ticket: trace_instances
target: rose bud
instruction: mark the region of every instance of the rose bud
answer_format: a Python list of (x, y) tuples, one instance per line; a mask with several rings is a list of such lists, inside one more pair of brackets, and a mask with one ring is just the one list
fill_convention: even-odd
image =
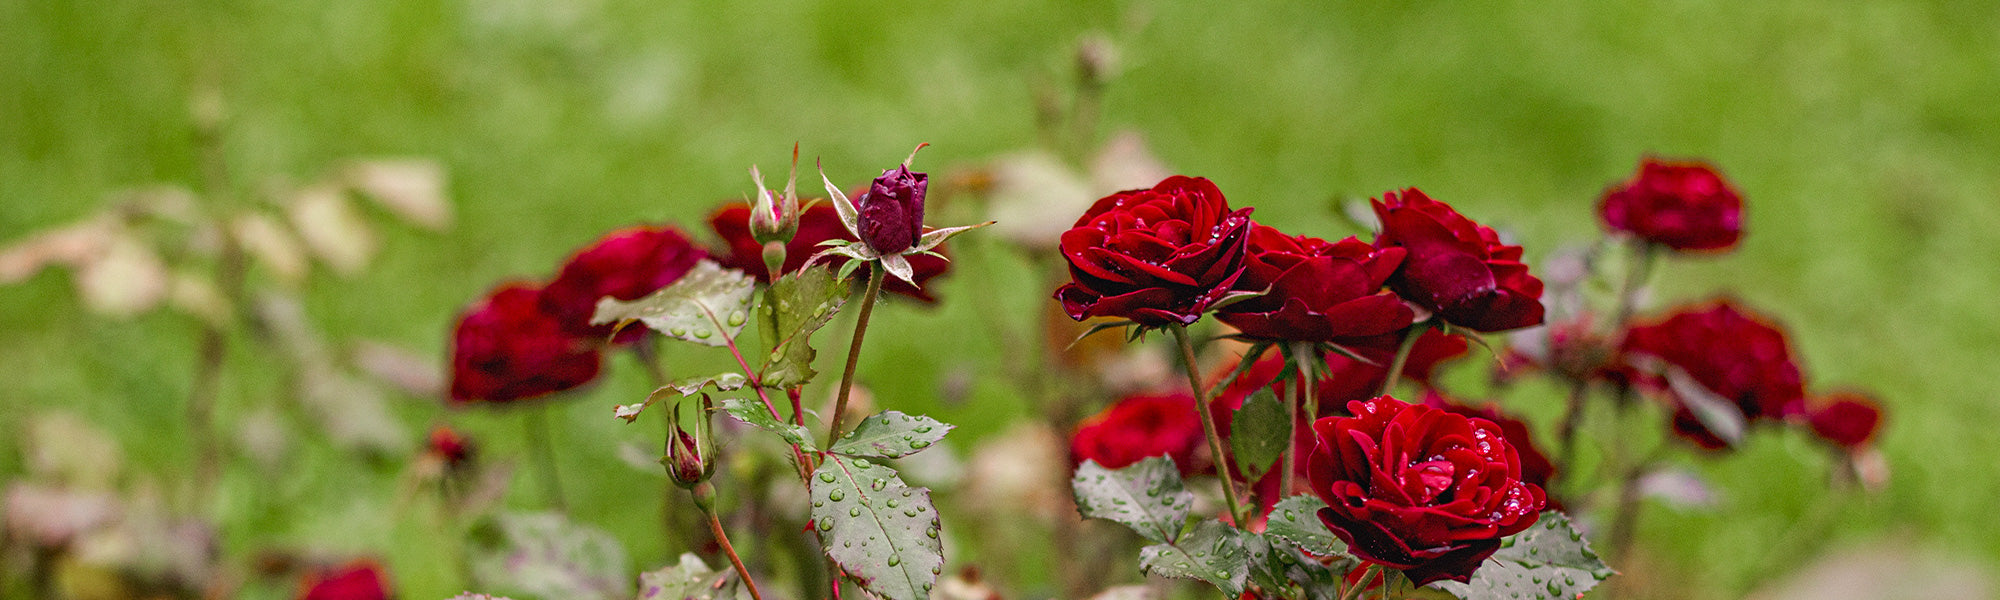
[[(624, 301), (636, 300), (671, 284), (692, 269), (707, 253), (672, 226), (630, 228), (611, 232), (571, 257), (562, 267), (557, 277), (544, 288), (540, 297), (541, 308), (561, 322), (565, 332), (576, 337), (604, 339), (615, 329), (610, 324), (593, 326), (589, 324), (599, 300), (607, 296)], [(632, 328), (618, 336), (617, 342), (628, 343), (643, 337), (643, 328)]]
[(1523, 248), (1502, 243), (1494, 230), (1466, 218), (1444, 203), (1435, 201), (1413, 187), (1399, 192), (1391, 192), (1371, 203), (1382, 227), (1374, 243), (1379, 248), (1402, 248), (1408, 251), (1402, 267), (1387, 283), (1403, 298), (1434, 313), (1447, 323), (1483, 332), (1499, 331), (1539, 325), (1543, 322), (1542, 282), (1530, 274), (1527, 265), (1521, 262)]
[(1167, 395), (1138, 395), (1124, 398), (1082, 422), (1072, 436), (1071, 455), (1073, 463), (1079, 464), (1086, 460), (1093, 460), (1107, 468), (1121, 468), (1153, 456), (1170, 456), (1183, 475), (1195, 474), (1209, 468), (1207, 457), (1199, 456), (1199, 450), (1205, 449), (1205, 437), (1190, 394), (1180, 393)]
[(1243, 273), (1251, 222), (1249, 208), (1232, 211), (1218, 188), (1206, 178), (1173, 176), (1148, 189), (1122, 192), (1100, 199), (1061, 237), (1060, 250), (1068, 263), (1072, 281), (1060, 287), (1055, 295), (1071, 318), (1112, 317), (1128, 319), (1148, 327), (1191, 324), (1231, 292)]
[(857, 203), (861, 240), (877, 253), (883, 255), (898, 254), (916, 245), (923, 232), (923, 223), (928, 177), (927, 173), (911, 172), (906, 164), (886, 170), (871, 183), (869, 190), (860, 197)]
[(1377, 248), (1352, 237), (1333, 243), (1307, 236), (1289, 237), (1276, 229), (1256, 223), (1250, 232), (1244, 274), (1236, 283), (1237, 290), (1266, 293), (1222, 308), (1216, 317), (1250, 337), (1265, 340), (1345, 344), (1401, 330), (1410, 324), (1415, 314), (1395, 294), (1382, 288), (1404, 259), (1403, 248)]
[[(765, 245), (757, 241), (750, 229), (751, 206), (735, 204), (721, 208), (708, 219), (711, 228), (726, 247), (712, 257), (723, 266), (744, 271), (762, 282), (770, 282), (772, 274), (764, 259)], [(810, 257), (822, 249), (821, 242), (832, 240), (856, 241), (842, 223), (835, 208), (822, 202), (800, 210), (796, 233), (783, 245), (786, 253), (778, 274), (795, 272), (804, 266)], [(893, 277), (884, 282), (884, 290), (929, 303), (937, 299), (927, 291), (927, 282), (949, 271), (950, 261), (925, 254), (905, 255), (914, 272), (916, 286)], [(838, 255), (829, 255), (821, 260), (836, 270), (852, 258)], [(949, 256), (942, 245), (932, 250)]]
[(1318, 445), (1311, 458), (1309, 478), (1312, 491), (1328, 505), (1317, 515), (1361, 560), (1400, 570), (1418, 587), (1443, 578), (1466, 582), (1479, 564), (1499, 548), (1502, 539), (1535, 524), (1546, 500), (1542, 488), (1523, 481), (1519, 455), (1496, 424), (1481, 418), (1471, 418), (1427, 406), (1407, 404), (1387, 396), (1348, 404), (1353, 417), (1325, 417), (1313, 423)]
[(1642, 240), (1680, 251), (1713, 251), (1730, 249), (1739, 242), (1742, 232), (1742, 201), (1738, 192), (1709, 165), (1699, 162), (1668, 162), (1649, 158), (1642, 161), (1639, 172), (1631, 179), (1606, 191), (1598, 207), (1602, 222), (1609, 230), (1628, 233)]
[(1881, 414), (1878, 402), (1863, 394), (1851, 392), (1835, 393), (1822, 399), (1819, 405), (1808, 413), (1806, 420), (1812, 431), (1822, 439), (1840, 448), (1852, 451), (1867, 446), (1879, 429)]
[(752, 206), (748, 224), (752, 238), (767, 246), (774, 243), (782, 244), (789, 241), (796, 234), (799, 224), (799, 201), (796, 191), (796, 173), (798, 150), (796, 144), (793, 151), (792, 170), (785, 189), (781, 194), (767, 188), (758, 169), (753, 166), (750, 171), (758, 191), (758, 198)]
[(691, 434), (682, 427), (680, 407), (676, 406), (669, 416), (671, 433), (666, 441), (666, 454), (661, 460), (673, 482), (682, 488), (691, 490), (709, 479), (714, 473), (716, 448), (708, 420), (712, 407), (704, 394), (695, 423), (695, 433)]
[(591, 343), (567, 335), (559, 322), (539, 308), (539, 290), (530, 284), (503, 284), (461, 316), (453, 333), (451, 399), (454, 405), (479, 401), (508, 402), (575, 388), (593, 380), (600, 370), (600, 354)]
[(439, 426), (432, 430), (427, 443), (426, 452), (444, 464), (448, 470), (457, 471), (468, 465), (475, 455), (475, 448), (471, 441), (449, 427)]
[(1784, 331), (1724, 300), (1707, 307), (1684, 307), (1661, 322), (1630, 327), (1621, 346), (1623, 362), (1631, 366), (1634, 383), (1667, 396), (1676, 404), (1675, 432), (1705, 448), (1724, 448), (1728, 443), (1702, 424), (1690, 407), (1691, 399), (1681, 398), (1669, 379), (1677, 369), (1701, 388), (1730, 403), (1748, 422), (1795, 417), (1804, 413), (1804, 389), (1802, 372), (1792, 359)]
[(303, 579), (297, 599), (302, 600), (386, 600), (392, 596), (380, 566), (372, 561), (364, 559), (352, 562), (337, 568), (323, 570), (309, 574)]

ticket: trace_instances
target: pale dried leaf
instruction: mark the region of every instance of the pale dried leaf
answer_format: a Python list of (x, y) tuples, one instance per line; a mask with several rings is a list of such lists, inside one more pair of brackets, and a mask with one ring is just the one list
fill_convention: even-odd
[(1099, 196), (1125, 190), (1150, 188), (1175, 173), (1162, 160), (1153, 154), (1140, 133), (1128, 130), (1114, 135), (1091, 161), (1090, 172), (1092, 183)]
[(229, 225), (230, 234), (244, 251), (284, 283), (295, 285), (303, 281), (310, 267), (306, 250), (297, 237), (278, 219), (262, 212), (249, 212), (236, 217)]
[(7, 537), (30, 542), (43, 548), (58, 548), (69, 544), (83, 534), (116, 522), (123, 511), (114, 496), (100, 492), (82, 492), (18, 481), (7, 487), (5, 495), (5, 530)]
[(122, 447), (117, 439), (81, 416), (68, 412), (50, 412), (30, 417), (20, 440), (27, 474), (35, 480), (88, 490), (114, 490), (122, 474), (123, 458)]
[(1092, 596), (1089, 600), (1158, 600), (1160, 594), (1152, 586), (1144, 585), (1125, 585), (1107, 588)]
[(404, 221), (432, 231), (444, 231), (454, 222), (452, 208), (446, 196), (446, 177), (444, 168), (435, 161), (424, 159), (375, 159), (353, 163), (344, 171), (344, 180), (352, 187)]
[(410, 396), (420, 398), (434, 398), (443, 397), (445, 389), (445, 373), (440, 360), (409, 348), (379, 341), (364, 340), (354, 343), (349, 358), (359, 370), (375, 380)]
[(351, 276), (361, 273), (377, 251), (378, 241), (371, 227), (340, 188), (327, 185), (319, 185), (299, 190), (293, 198), (289, 210), (289, 216), (295, 229), (313, 255), (342, 275)]
[(970, 508), (998, 515), (1015, 516), (1025, 514), (1046, 520), (1068, 515), (1072, 505), (1069, 486), (1068, 446), (1063, 439), (1043, 424), (1020, 424), (982, 443), (971, 452), (965, 491), (960, 497), (966, 499)]
[(193, 316), (218, 329), (228, 328), (232, 319), (233, 308), (214, 283), (204, 275), (182, 272), (171, 275), (168, 304), (176, 309)]
[(43, 231), (0, 250), (0, 284), (17, 283), (33, 276), (45, 267), (52, 265), (79, 266), (103, 254), (114, 237), (118, 228), (114, 219), (105, 214), (99, 214), (92, 218), (68, 225)]
[(995, 222), (994, 231), (1003, 238), (1028, 248), (1054, 248), (1063, 232), (1071, 228), (1077, 219), (1097, 198), (1091, 186), (1054, 155), (1042, 151), (1002, 157), (991, 166), (992, 180), (988, 218)]
[(130, 318), (158, 306), (167, 296), (169, 287), (167, 266), (155, 251), (136, 237), (122, 233), (112, 238), (103, 253), (81, 264), (75, 275), (75, 284), (86, 307), (96, 313), (116, 318)]

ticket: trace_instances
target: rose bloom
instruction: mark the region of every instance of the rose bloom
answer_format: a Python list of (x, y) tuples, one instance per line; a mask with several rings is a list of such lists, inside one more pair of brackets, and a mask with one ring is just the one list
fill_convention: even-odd
[(1215, 303), (1230, 293), (1244, 270), (1252, 209), (1232, 211), (1220, 191), (1208, 179), (1173, 176), (1148, 189), (1122, 192), (1100, 199), (1061, 237), (1060, 251), (1068, 262), (1072, 281), (1060, 287), (1055, 294), (1069, 316), (1080, 321), (1090, 317), (1126, 318), (1148, 327), (1193, 323)]
[[(750, 206), (732, 203), (710, 216), (709, 225), (727, 248), (712, 257), (723, 266), (744, 271), (763, 282), (769, 282), (772, 278), (762, 256), (762, 246), (752, 236), (749, 228)], [(783, 273), (795, 272), (803, 267), (808, 259), (826, 247), (818, 245), (824, 241), (837, 239), (856, 241), (840, 220), (837, 210), (824, 201), (800, 211), (797, 233), (786, 245), (786, 258), (781, 268)], [(937, 299), (923, 287), (931, 280), (947, 272), (951, 263), (946, 259), (923, 254), (904, 255), (912, 267), (916, 286), (892, 277), (885, 281), (883, 290), (933, 304)], [(850, 259), (844, 256), (830, 255), (823, 262), (837, 268)], [(933, 250), (948, 255), (943, 244)]]
[(1307, 236), (1290, 237), (1274, 228), (1258, 224), (1252, 226), (1243, 276), (1236, 283), (1238, 291), (1269, 291), (1263, 295), (1228, 306), (1218, 312), (1218, 318), (1251, 337), (1263, 340), (1344, 343), (1393, 332), (1409, 326), (1415, 314), (1393, 293), (1383, 289), (1384, 284), (1402, 262), (1404, 253), (1402, 248), (1377, 248), (1351, 237), (1333, 243)]
[(1804, 385), (1801, 371), (1792, 358), (1784, 332), (1725, 300), (1703, 307), (1683, 307), (1661, 322), (1630, 327), (1620, 348), (1626, 362), (1634, 367), (1637, 384), (1666, 394), (1676, 400), (1675, 432), (1704, 448), (1719, 449), (1727, 444), (1702, 425), (1684, 400), (1674, 397), (1663, 371), (1677, 367), (1703, 388), (1732, 403), (1749, 422), (1798, 416), (1804, 413)]
[(1521, 261), (1523, 248), (1502, 243), (1494, 230), (1465, 218), (1447, 204), (1433, 200), (1413, 187), (1399, 192), (1391, 192), (1371, 203), (1382, 226), (1374, 245), (1383, 248), (1404, 248), (1408, 253), (1400, 271), (1387, 282), (1402, 298), (1430, 310), (1446, 322), (1486, 333), (1532, 326), (1543, 322), (1544, 309), (1539, 300), (1544, 286)]
[[(611, 232), (571, 257), (562, 267), (555, 279), (543, 288), (540, 297), (541, 309), (557, 319), (566, 333), (578, 337), (603, 339), (614, 331), (611, 324), (593, 326), (589, 323), (600, 299), (608, 296), (623, 301), (636, 300), (667, 286), (682, 277), (707, 255), (704, 250), (692, 244), (686, 236), (671, 226), (627, 228)], [(636, 341), (643, 337), (644, 327), (633, 327), (617, 336), (620, 342)]]
[(1107, 468), (1121, 468), (1153, 456), (1170, 456), (1183, 476), (1212, 470), (1214, 465), (1202, 454), (1206, 441), (1191, 395), (1183, 393), (1162, 395), (1137, 395), (1124, 398), (1082, 422), (1072, 436), (1071, 456), (1074, 463), (1092, 460)]
[(568, 335), (557, 320), (540, 309), (539, 289), (530, 284), (503, 284), (461, 316), (453, 333), (451, 399), (454, 404), (479, 401), (502, 402), (535, 397), (580, 386), (597, 377), (601, 356), (591, 342)]
[(1879, 403), (1866, 395), (1853, 392), (1840, 392), (1824, 398), (1806, 416), (1807, 423), (1817, 436), (1838, 447), (1850, 450), (1866, 447), (1879, 429), (1881, 418)]
[(1442, 579), (1466, 582), (1480, 563), (1498, 549), (1502, 538), (1520, 532), (1535, 523), (1546, 500), (1541, 487), (1523, 482), (1519, 455), (1496, 423), (1422, 405), (1413, 405), (1385, 396), (1348, 405), (1353, 417), (1325, 417), (1313, 423), (1319, 443), (1311, 459), (1309, 477), (1313, 492), (1327, 504), (1317, 515), (1362, 560), (1400, 570), (1418, 586)]
[(1517, 452), (1521, 469), (1521, 481), (1545, 488), (1554, 472), (1553, 464), (1534, 442), (1530, 428), (1525, 422), (1500, 410), (1497, 405), (1491, 403), (1478, 407), (1463, 404), (1432, 389), (1425, 392), (1423, 399), (1424, 405), (1465, 416), (1484, 419), (1498, 426), (1506, 440)]
[(1648, 158), (1643, 161), (1637, 174), (1629, 180), (1606, 191), (1599, 205), (1599, 215), (1607, 228), (1680, 251), (1709, 251), (1730, 249), (1739, 242), (1742, 232), (1742, 201), (1738, 192), (1709, 165), (1699, 162), (1669, 162)]
[(392, 596), (380, 567), (370, 560), (357, 560), (341, 567), (308, 574), (301, 583), (301, 590), (297, 598), (301, 600), (386, 600)]

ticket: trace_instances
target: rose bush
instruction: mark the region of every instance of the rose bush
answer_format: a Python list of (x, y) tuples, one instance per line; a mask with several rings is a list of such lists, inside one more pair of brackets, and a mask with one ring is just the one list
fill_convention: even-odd
[(1214, 304), (1228, 295), (1243, 273), (1250, 227), (1250, 208), (1232, 211), (1220, 190), (1206, 178), (1172, 176), (1150, 189), (1122, 192), (1100, 199), (1061, 237), (1060, 249), (1068, 263), (1072, 281), (1060, 287), (1055, 294), (1069, 316), (1079, 321), (1091, 317), (1122, 317), (1146, 326), (1184, 325), (1193, 323)]
[(1733, 248), (1742, 236), (1742, 200), (1740, 194), (1712, 167), (1702, 162), (1671, 162), (1648, 158), (1643, 161), (1637, 174), (1625, 182), (1606, 191), (1599, 204), (1599, 218), (1608, 229), (1633, 235), (1639, 239), (1680, 251), (1717, 251)]
[(1308, 236), (1289, 236), (1274, 228), (1259, 224), (1251, 228), (1243, 275), (1236, 283), (1236, 289), (1264, 294), (1226, 307), (1217, 317), (1249, 337), (1267, 340), (1350, 344), (1399, 330), (1409, 325), (1415, 314), (1393, 293), (1383, 290), (1384, 284), (1403, 262), (1403, 248), (1377, 248), (1352, 236), (1334, 243)]

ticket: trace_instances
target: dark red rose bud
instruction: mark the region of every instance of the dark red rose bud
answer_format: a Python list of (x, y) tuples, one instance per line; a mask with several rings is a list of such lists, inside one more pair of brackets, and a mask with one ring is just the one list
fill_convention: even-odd
[(297, 599), (302, 600), (386, 600), (393, 597), (380, 566), (369, 560), (357, 560), (341, 567), (310, 573), (303, 579)]
[(438, 426), (431, 431), (427, 445), (427, 452), (441, 460), (448, 469), (456, 470), (470, 463), (475, 453), (475, 448), (471, 441), (448, 427)]
[(1309, 478), (1313, 490), (1328, 506), (1317, 515), (1362, 560), (1401, 570), (1418, 587), (1440, 579), (1467, 581), (1475, 569), (1500, 546), (1501, 538), (1520, 532), (1536, 522), (1546, 499), (1541, 487), (1523, 482), (1519, 454), (1494, 422), (1382, 397), (1348, 404), (1353, 417), (1326, 417), (1313, 423), (1318, 445), (1311, 459)]
[(1666, 395), (1676, 402), (1675, 431), (1706, 448), (1719, 448), (1725, 444), (1702, 425), (1690, 409), (1688, 400), (1675, 396), (1667, 376), (1676, 369), (1713, 394), (1733, 404), (1748, 422), (1795, 417), (1804, 413), (1803, 375), (1792, 358), (1784, 331), (1726, 301), (1718, 301), (1706, 307), (1684, 307), (1659, 323), (1630, 327), (1620, 348), (1635, 384)]
[(1501, 411), (1498, 406), (1490, 403), (1479, 408), (1460, 403), (1434, 390), (1426, 390), (1423, 400), (1424, 405), (1464, 416), (1484, 419), (1497, 425), (1508, 442), (1517, 452), (1521, 469), (1520, 480), (1545, 489), (1554, 471), (1554, 465), (1533, 441), (1531, 430), (1525, 422)]
[(1074, 463), (1092, 460), (1108, 468), (1121, 468), (1153, 456), (1170, 456), (1184, 476), (1212, 469), (1211, 461), (1199, 451), (1205, 448), (1205, 437), (1191, 396), (1187, 394), (1133, 396), (1122, 399), (1099, 413), (1083, 421), (1072, 436), (1071, 455)]
[(461, 316), (453, 334), (451, 399), (453, 403), (502, 402), (531, 398), (580, 386), (596, 378), (600, 367), (600, 353), (590, 342), (570, 336), (556, 319), (540, 309), (539, 290), (530, 284), (504, 284)]
[[(540, 298), (541, 307), (561, 323), (565, 332), (578, 337), (601, 339), (612, 334), (612, 324), (592, 326), (589, 322), (600, 299), (607, 296), (628, 301), (643, 297), (676, 281), (707, 256), (706, 251), (692, 244), (686, 236), (671, 226), (629, 228), (611, 232), (577, 253), (564, 264), (556, 278), (543, 288)], [(635, 341), (643, 336), (643, 327), (630, 327), (618, 337), (620, 342)]]
[(872, 182), (868, 191), (861, 196), (857, 203), (861, 240), (880, 254), (897, 254), (916, 245), (923, 232), (924, 208), (928, 182), (927, 174), (910, 171), (905, 164), (886, 171)]
[[(764, 260), (764, 246), (751, 235), (749, 224), (751, 209), (747, 205), (735, 204), (724, 207), (709, 217), (710, 226), (726, 247), (711, 257), (723, 266), (744, 271), (763, 282), (771, 281), (771, 272)], [(830, 240), (857, 241), (841, 222), (837, 210), (824, 201), (800, 211), (796, 232), (784, 246), (785, 252), (780, 274), (794, 272), (803, 267), (809, 258), (826, 248), (819, 243)], [(892, 277), (884, 282), (884, 290), (929, 303), (937, 300), (928, 290), (928, 282), (950, 270), (950, 261), (925, 254), (911, 254), (904, 257), (912, 267), (917, 286)], [(828, 255), (820, 261), (837, 269), (851, 258), (838, 255)], [(949, 256), (945, 246), (934, 248), (936, 252)]]
[(1382, 288), (1403, 260), (1403, 248), (1378, 249), (1353, 237), (1333, 243), (1306, 236), (1290, 237), (1271, 227), (1255, 224), (1250, 234), (1244, 274), (1236, 284), (1238, 290), (1255, 292), (1268, 291), (1264, 295), (1230, 305), (1218, 312), (1218, 318), (1250, 337), (1276, 341), (1324, 342), (1345, 344), (1403, 329), (1410, 324), (1415, 314), (1394, 294)]
[(1606, 191), (1599, 205), (1599, 215), (1608, 229), (1628, 233), (1646, 241), (1681, 251), (1729, 250), (1739, 242), (1742, 232), (1742, 201), (1738, 192), (1709, 165), (1698, 162), (1669, 162), (1648, 158), (1642, 162), (1639, 172), (1631, 179)]
[(1068, 262), (1073, 281), (1060, 287), (1055, 294), (1069, 316), (1080, 321), (1090, 317), (1125, 318), (1149, 327), (1193, 323), (1213, 305), (1230, 293), (1243, 273), (1250, 226), (1250, 209), (1231, 211), (1221, 192), (1208, 179), (1173, 176), (1150, 189), (1121, 192), (1098, 200), (1061, 238), (1060, 250)]
[(1523, 248), (1502, 243), (1496, 231), (1463, 217), (1447, 204), (1433, 200), (1414, 187), (1400, 192), (1391, 192), (1371, 204), (1382, 226), (1374, 245), (1383, 248), (1402, 248), (1408, 251), (1401, 270), (1387, 282), (1402, 297), (1433, 312), (1448, 323), (1483, 332), (1493, 332), (1542, 324), (1544, 308), (1540, 301), (1543, 285), (1521, 261)]
[(1845, 392), (1834, 394), (1822, 399), (1817, 407), (1808, 412), (1807, 421), (1812, 430), (1821, 438), (1839, 447), (1851, 450), (1861, 448), (1869, 444), (1879, 428), (1881, 417), (1880, 405), (1874, 399), (1860, 393)]

